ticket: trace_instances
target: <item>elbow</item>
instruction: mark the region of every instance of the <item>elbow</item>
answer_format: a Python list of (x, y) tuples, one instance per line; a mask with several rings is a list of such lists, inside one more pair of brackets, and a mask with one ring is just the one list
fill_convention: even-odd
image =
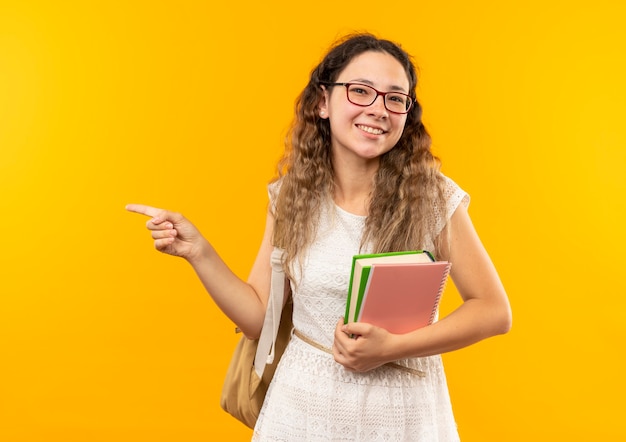
[(242, 332), (244, 337), (245, 337), (250, 340), (257, 340), (260, 338), (261, 330), (249, 329), (242, 329), (238, 328), (238, 330)]
[(494, 334), (498, 335), (502, 335), (507, 333), (511, 330), (512, 324), (512, 312), (509, 304), (508, 303), (499, 310), (496, 321), (494, 321)]
[(243, 323), (238, 324), (236, 328), (236, 333), (241, 333), (244, 337), (250, 340), (259, 340), (261, 333), (261, 327), (249, 323), (245, 323), (241, 322)]
[(237, 326), (237, 330), (242, 333), (244, 337), (250, 340), (257, 340), (260, 338), (265, 318), (265, 307), (259, 303), (260, 308), (255, 312), (251, 309), (246, 309), (246, 316), (238, 318), (238, 321), (235, 321)]

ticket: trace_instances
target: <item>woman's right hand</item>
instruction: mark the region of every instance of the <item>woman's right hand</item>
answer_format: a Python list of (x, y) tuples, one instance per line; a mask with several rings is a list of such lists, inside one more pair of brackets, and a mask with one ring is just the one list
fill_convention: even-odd
[(158, 251), (175, 256), (183, 257), (189, 261), (193, 260), (201, 255), (202, 246), (206, 241), (196, 227), (181, 214), (144, 205), (134, 204), (130, 204), (125, 207), (128, 211), (145, 215), (152, 218), (146, 222), (146, 226), (151, 232), (155, 247)]

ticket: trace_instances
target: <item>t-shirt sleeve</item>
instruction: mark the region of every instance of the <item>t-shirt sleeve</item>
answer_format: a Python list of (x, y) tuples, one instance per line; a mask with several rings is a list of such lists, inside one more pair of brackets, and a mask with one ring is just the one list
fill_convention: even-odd
[(458, 207), (462, 204), (466, 208), (468, 207), (470, 202), (470, 198), (468, 194), (457, 185), (453, 180), (449, 178), (444, 176), (446, 183), (445, 194), (447, 203), (446, 218), (445, 222), (447, 223), (451, 217)]
[(268, 185), (267, 190), (268, 188), (268, 193), (271, 213), (275, 213), (276, 206), (276, 202), (281, 186), (282, 180), (278, 180), (273, 182)]
[(435, 236), (440, 234), (443, 230), (456, 210), (461, 204), (468, 208), (471, 197), (463, 190), (451, 179), (443, 175), (445, 182), (444, 194), (446, 206), (445, 208), (436, 207), (433, 220), (434, 224), (434, 228), (433, 233)]

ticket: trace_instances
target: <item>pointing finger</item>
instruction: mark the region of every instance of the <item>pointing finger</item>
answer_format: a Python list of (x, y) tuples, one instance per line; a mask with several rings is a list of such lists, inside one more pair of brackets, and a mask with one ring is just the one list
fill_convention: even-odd
[(135, 204), (129, 204), (124, 208), (131, 212), (142, 214), (151, 217), (156, 217), (160, 213), (164, 210), (145, 205)]

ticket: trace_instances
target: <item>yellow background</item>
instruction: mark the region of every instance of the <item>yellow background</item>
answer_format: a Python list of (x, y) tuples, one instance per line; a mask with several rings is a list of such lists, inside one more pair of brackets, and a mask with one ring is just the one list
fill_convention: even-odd
[[(77, 2), (7, 1), (0, 3), (0, 441), (164, 441), (249, 440), (250, 432), (220, 410), (218, 401), (223, 375), (237, 338), (184, 262), (154, 252), (142, 217), (124, 212), (126, 202), (145, 203), (181, 211), (196, 222), (237, 274), (245, 279), (262, 235), (267, 181), (271, 178), (292, 113), (293, 100), (306, 83), (308, 73), (336, 37), (352, 30), (368, 30), (400, 42), (415, 57), (421, 72), (419, 93), (444, 171), (473, 196), (470, 213), (506, 285), (515, 315), (512, 333), (445, 356), (450, 390), (463, 441), (623, 440), (626, 288), (624, 276), (626, 167), (625, 8), (622, 1), (427, 1), (295, 2), (238, 2), (105, 1)], [(447, 312), (460, 302), (451, 285), (443, 307)]]

